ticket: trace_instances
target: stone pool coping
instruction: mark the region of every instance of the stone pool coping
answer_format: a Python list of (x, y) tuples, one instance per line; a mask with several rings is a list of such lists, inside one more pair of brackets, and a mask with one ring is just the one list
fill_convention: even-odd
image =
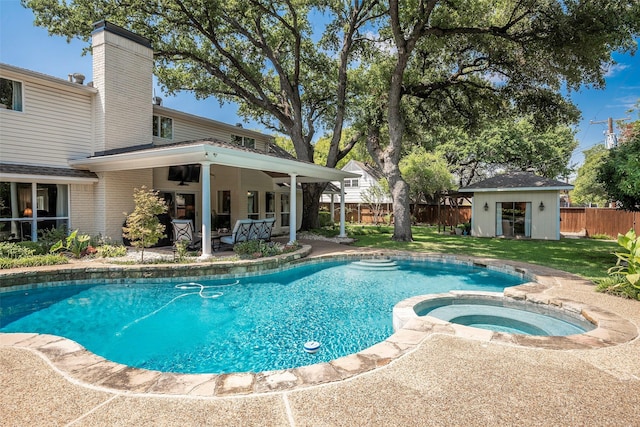
[[(360, 352), (327, 362), (292, 369), (254, 373), (204, 374), (175, 374), (134, 368), (109, 361), (90, 352), (74, 341), (53, 335), (26, 333), (0, 334), (0, 345), (27, 349), (41, 356), (55, 369), (70, 381), (81, 385), (113, 392), (152, 395), (205, 397), (219, 397), (255, 395), (293, 390), (345, 380), (384, 366), (413, 351), (431, 334), (442, 334), (500, 344), (560, 350), (595, 349), (629, 342), (638, 336), (638, 330), (634, 324), (608, 311), (569, 300), (545, 295), (546, 291), (565, 282), (591, 284), (587, 280), (565, 272), (535, 265), (484, 258), (465, 256), (409, 253), (396, 251), (359, 252), (323, 255), (309, 259), (303, 259), (311, 249), (304, 246), (300, 251), (266, 260), (256, 260), (216, 264), (186, 265), (191, 274), (205, 275), (217, 266), (231, 275), (243, 275), (262, 270), (283, 269), (301, 263), (315, 263), (333, 260), (340, 261), (386, 256), (396, 259), (450, 263), (483, 267), (493, 270), (518, 275), (531, 282), (505, 289), (505, 296), (534, 303), (548, 304), (570, 311), (584, 313), (598, 328), (588, 333), (566, 337), (536, 337), (506, 334), (462, 326), (440, 321), (433, 322), (426, 317), (411, 319), (387, 339)], [(172, 272), (175, 267), (182, 272), (187, 271), (180, 265), (126, 266), (92, 268), (84, 273), (91, 275), (98, 273), (110, 275), (105, 280), (123, 279), (130, 274), (134, 279), (145, 277), (144, 272), (156, 277), (156, 271)], [(31, 279), (48, 274), (57, 275), (55, 269), (28, 275)], [(33, 286), (31, 281), (18, 286)]]

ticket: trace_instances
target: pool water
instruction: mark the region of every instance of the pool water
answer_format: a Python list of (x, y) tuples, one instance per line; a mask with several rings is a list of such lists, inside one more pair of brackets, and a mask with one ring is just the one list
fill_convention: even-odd
[[(92, 352), (113, 361), (135, 367), (177, 373), (212, 373), (253, 372), (291, 368), (335, 359), (364, 349), (384, 340), (392, 334), (392, 309), (397, 302), (414, 295), (461, 290), (499, 291), (524, 282), (521, 278), (481, 268), (435, 262), (397, 261), (397, 269), (355, 268), (348, 263), (326, 262), (300, 266), (276, 273), (231, 279), (202, 279), (193, 284), (182, 280), (129, 284), (73, 285), (3, 293), (0, 299), (0, 332), (28, 332), (54, 334), (76, 341)], [(303, 351), (307, 341), (318, 341), (322, 346), (315, 354)]]

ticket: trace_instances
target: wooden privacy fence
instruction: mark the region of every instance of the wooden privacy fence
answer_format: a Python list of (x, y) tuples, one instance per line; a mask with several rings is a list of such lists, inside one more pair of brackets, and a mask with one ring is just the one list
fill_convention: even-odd
[[(560, 228), (561, 233), (573, 233), (588, 236), (603, 234), (616, 238), (618, 233), (624, 234), (632, 228), (638, 230), (639, 225), (636, 221), (640, 222), (640, 212), (635, 213), (609, 208), (570, 207), (560, 209), (560, 215), (561, 219)], [(415, 222), (433, 225), (441, 224), (445, 226), (454, 226), (471, 220), (471, 206), (462, 206), (458, 207), (444, 206), (422, 205), (411, 206)], [(346, 222), (370, 224), (374, 223), (374, 214), (367, 204), (347, 203), (345, 215)], [(380, 221), (384, 223), (384, 216), (393, 210), (390, 204), (384, 206)], [(334, 221), (339, 221), (339, 204), (336, 204)], [(323, 207), (328, 210), (330, 205), (324, 202)]]
[[(415, 218), (414, 222), (418, 223), (434, 225), (439, 223), (448, 226), (454, 226), (460, 223), (469, 222), (471, 218), (471, 206), (461, 206), (457, 208), (449, 206), (441, 206), (439, 211), (438, 206), (430, 205), (411, 205), (412, 216)], [(373, 212), (367, 204), (345, 203), (345, 220), (348, 222), (370, 224), (374, 224), (374, 217)], [(380, 223), (384, 223), (386, 214), (392, 213), (392, 208), (391, 204), (384, 204), (380, 218)], [(335, 210), (334, 221), (339, 221), (339, 204), (335, 204)], [(327, 210), (329, 209), (329, 203), (322, 203), (321, 207)]]
[(624, 234), (632, 228), (637, 229), (637, 225), (636, 221), (640, 221), (640, 213), (624, 211), (611, 208), (568, 207), (570, 208), (560, 208), (561, 222), (561, 232), (570, 233), (579, 233), (589, 237), (598, 234), (605, 234), (616, 239), (618, 233)]

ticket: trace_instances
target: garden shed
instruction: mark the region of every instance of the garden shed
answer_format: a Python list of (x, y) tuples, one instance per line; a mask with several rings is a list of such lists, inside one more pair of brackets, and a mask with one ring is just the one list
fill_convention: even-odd
[(471, 235), (480, 237), (531, 238), (531, 239), (560, 240), (560, 193), (573, 189), (572, 185), (559, 181), (542, 177), (529, 172), (509, 172), (481, 181), (459, 189), (459, 193), (473, 193)]

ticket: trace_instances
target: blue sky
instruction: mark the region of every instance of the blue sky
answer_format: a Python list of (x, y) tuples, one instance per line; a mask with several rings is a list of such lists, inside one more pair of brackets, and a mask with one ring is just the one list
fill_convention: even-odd
[[(50, 37), (46, 29), (33, 26), (33, 12), (22, 7), (19, 0), (0, 0), (0, 61), (5, 63), (65, 79), (68, 74), (78, 72), (84, 74), (88, 81), (92, 80), (91, 60), (90, 56), (82, 56), (82, 49), (87, 45), (77, 39), (68, 44), (63, 37)], [(640, 98), (640, 52), (633, 57), (626, 55), (614, 55), (618, 64), (608, 72), (606, 90), (598, 90), (587, 88), (569, 95), (582, 112), (582, 119), (577, 128), (576, 138), (579, 142), (579, 147), (574, 153), (571, 163), (581, 163), (583, 159), (582, 151), (604, 141), (603, 133), (606, 129), (606, 124), (590, 124), (590, 121), (605, 121), (609, 116), (615, 119), (630, 117), (634, 120), (638, 119), (638, 112), (627, 112)], [(182, 93), (174, 97), (164, 97), (163, 105), (167, 107), (233, 124), (243, 121), (236, 115), (237, 109), (234, 104), (226, 104), (221, 107), (216, 99), (196, 100), (190, 93)], [(252, 122), (243, 124), (247, 128), (263, 130), (259, 124)]]

